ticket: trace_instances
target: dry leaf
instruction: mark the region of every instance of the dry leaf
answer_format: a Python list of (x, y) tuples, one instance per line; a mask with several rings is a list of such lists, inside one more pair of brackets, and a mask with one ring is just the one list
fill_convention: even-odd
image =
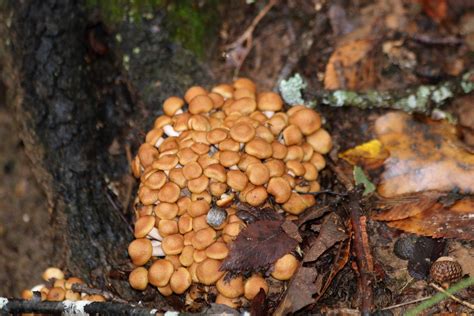
[(286, 315), (297, 311), (306, 306), (315, 302), (313, 295), (319, 290), (315, 284), (315, 280), (318, 274), (314, 268), (309, 268), (301, 266), (290, 282), (288, 289), (284, 297), (275, 311), (273, 315)]
[(337, 48), (336, 49), (331, 56), (326, 66), (324, 83), (325, 89), (332, 90), (343, 88), (352, 89), (357, 89), (358, 78), (357, 76), (359, 67), (357, 67), (357, 63), (363, 60), (373, 47), (373, 41), (366, 39), (360, 39), (358, 40), (354, 40), (343, 45)]
[(455, 127), (444, 121), (440, 122), (427, 119), (420, 121), (403, 112), (391, 112), (378, 118), (375, 124), (375, 131), (379, 140), (390, 153), (390, 157), (385, 162), (385, 168), (378, 187), (378, 193), (385, 197), (395, 197), (403, 194), (433, 190), (447, 192), (458, 189), (462, 193), (474, 193), (474, 155), (468, 151), (457, 137)]
[(302, 262), (309, 262), (317, 260), (321, 254), (338, 242), (345, 240), (348, 236), (348, 233), (346, 231), (341, 219), (338, 215), (334, 213), (330, 213), (324, 218), (321, 229), (320, 233), (314, 241), (305, 255)]
[(283, 220), (261, 220), (251, 224), (237, 236), (236, 240), (231, 244), (229, 256), (223, 262), (220, 269), (223, 271), (228, 271), (241, 274), (247, 272), (251, 272), (262, 269), (266, 269), (278, 259), (284, 255), (294, 250), (298, 243), (297, 241), (286, 234), (281, 227)]
[(369, 170), (378, 168), (382, 166), (384, 161), (388, 158), (390, 153), (385, 149), (380, 141), (375, 139), (345, 151), (341, 154), (339, 154), (339, 157), (347, 161), (353, 165), (358, 165), (364, 168)]
[(447, 14), (447, 0), (419, 0), (422, 6), (424, 12), (429, 16), (435, 21), (439, 23), (440, 22), (446, 18)]

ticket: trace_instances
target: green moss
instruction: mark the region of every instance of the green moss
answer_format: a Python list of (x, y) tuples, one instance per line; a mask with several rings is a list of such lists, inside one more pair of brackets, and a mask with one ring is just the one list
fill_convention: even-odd
[(218, 0), (208, 0), (200, 2), (189, 0), (166, 1), (164, 0), (86, 0), (86, 5), (88, 9), (98, 8), (107, 23), (117, 23), (127, 20), (138, 23), (144, 18), (150, 18), (158, 10), (166, 10), (165, 28), (169, 31), (172, 40), (180, 43), (186, 48), (192, 51), (197, 55), (201, 57), (205, 54), (206, 45), (211, 37), (217, 31), (218, 13), (217, 8), (218, 4)]

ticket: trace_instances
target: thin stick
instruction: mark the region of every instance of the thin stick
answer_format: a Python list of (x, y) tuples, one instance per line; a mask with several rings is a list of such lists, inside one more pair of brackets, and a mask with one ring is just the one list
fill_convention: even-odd
[(433, 283), (430, 283), (429, 285), (438, 291), (443, 293), (448, 296), (455, 301), (469, 308), (474, 310), (474, 304), (472, 304), (463, 300), (460, 299), (453, 295), (449, 293), (441, 287)]
[(423, 301), (430, 299), (432, 297), (423, 297), (418, 299), (406, 302), (393, 305), (380, 309), (381, 311), (394, 309), (409, 305)]

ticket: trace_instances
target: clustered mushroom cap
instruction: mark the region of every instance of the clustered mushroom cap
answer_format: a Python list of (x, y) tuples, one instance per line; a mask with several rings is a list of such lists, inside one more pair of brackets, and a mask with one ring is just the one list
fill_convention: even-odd
[[(229, 254), (230, 245), (245, 226), (233, 204), (236, 199), (256, 207), (266, 207), (270, 198), (280, 206), (280, 211), (289, 219), (296, 219), (299, 214), (316, 203), (313, 193), (319, 191), (318, 174), (326, 166), (323, 155), (332, 149), (331, 139), (327, 131), (321, 128), (321, 118), (318, 113), (302, 105), (295, 106), (285, 109), (283, 101), (279, 94), (272, 92), (258, 92), (254, 83), (246, 78), (239, 78), (231, 84), (220, 84), (209, 90), (199, 86), (188, 88), (183, 97), (171, 96), (163, 102), (163, 114), (155, 120), (153, 128), (146, 134), (145, 143), (140, 146), (131, 166), (134, 176), (140, 179), (136, 208), (135, 239), (129, 246), (129, 254), (135, 267), (129, 275), (129, 281), (133, 289), (143, 290), (150, 284), (156, 287), (162, 295), (183, 294), (194, 282), (210, 286), (215, 285), (218, 293), (215, 301), (235, 308), (242, 304), (240, 298), (252, 299), (262, 287), (268, 293), (268, 285), (264, 277), (256, 274), (245, 280), (241, 277), (225, 282), (220, 267), (222, 262)], [(276, 280), (289, 280), (299, 266), (298, 260), (289, 253), (276, 261), (272, 275)]]

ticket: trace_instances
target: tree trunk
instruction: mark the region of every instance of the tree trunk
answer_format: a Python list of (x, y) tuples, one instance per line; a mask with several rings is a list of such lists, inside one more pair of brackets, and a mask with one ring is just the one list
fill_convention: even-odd
[(183, 92), (185, 87), (191, 84), (205, 84), (210, 76), (195, 60), (192, 55), (169, 41), (166, 32), (159, 28), (161, 16), (137, 24), (124, 22), (116, 28), (122, 36), (119, 42), (99, 20), (90, 20), (81, 0), (11, 1), (0, 9), (0, 63), (4, 83), (7, 88), (7, 103), (12, 106), (21, 129), (21, 136), (39, 182), (46, 192), (50, 208), (52, 234), (55, 252), (50, 264), (59, 266), (99, 287), (113, 286), (114, 291), (125, 293), (128, 285), (110, 279), (109, 273), (112, 268), (126, 269), (128, 262), (126, 249), (131, 237), (131, 212), (119, 206), (119, 201), (130, 201), (130, 192), (122, 195), (117, 187), (123, 185), (129, 174), (126, 148), (136, 148), (144, 136), (139, 134), (147, 129), (165, 97), (174, 94)]

